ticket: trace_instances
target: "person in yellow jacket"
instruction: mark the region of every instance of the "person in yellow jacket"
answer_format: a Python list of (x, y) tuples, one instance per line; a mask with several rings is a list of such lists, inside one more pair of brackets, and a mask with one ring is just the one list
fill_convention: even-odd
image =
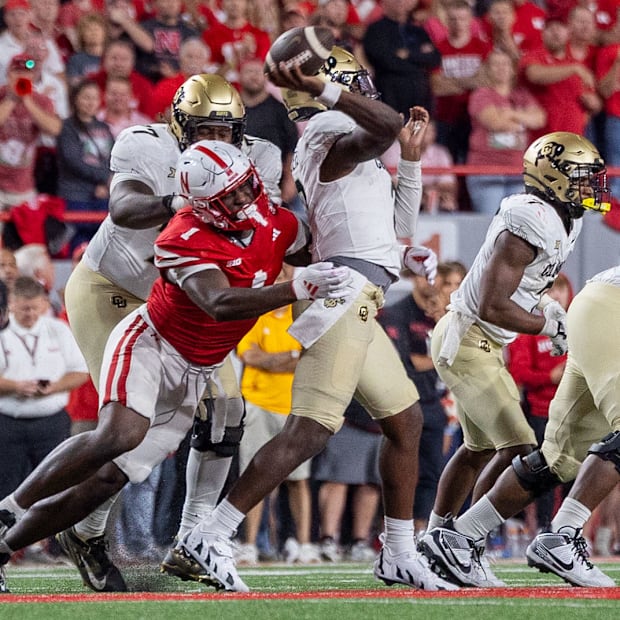
[[(243, 472), (259, 449), (281, 430), (291, 409), (293, 376), (302, 347), (287, 331), (292, 322), (292, 306), (288, 305), (262, 315), (251, 330), (246, 334), (237, 347), (237, 354), (243, 364), (241, 389), (246, 405), (245, 430), (239, 449), (239, 471)], [(295, 522), (296, 539), (287, 539), (284, 548), (284, 555), (287, 562), (312, 563), (320, 560), (317, 547), (310, 542), (311, 519), (311, 497), (309, 484), (311, 460), (308, 460), (293, 471), (287, 479), (290, 510)], [(260, 525), (263, 507), (262, 502), (247, 514), (245, 525), (245, 543), (239, 546), (236, 560), (240, 564), (255, 564), (258, 560), (256, 541)], [(293, 273), (293, 267), (285, 265), (277, 281), (291, 280)]]

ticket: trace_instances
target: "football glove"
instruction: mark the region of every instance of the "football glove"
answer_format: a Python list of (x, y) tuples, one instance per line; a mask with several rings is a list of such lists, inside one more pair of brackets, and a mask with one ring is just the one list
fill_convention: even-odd
[(422, 246), (409, 246), (405, 248), (403, 259), (403, 265), (416, 275), (425, 277), (430, 284), (434, 284), (437, 272), (437, 267), (438, 261), (437, 256), (434, 251), (429, 248)]
[(320, 262), (308, 266), (301, 270), (297, 276), (290, 282), (296, 299), (338, 298), (346, 295), (346, 288), (351, 283), (352, 279), (349, 268), (345, 266), (336, 267), (330, 262)]
[(556, 301), (552, 301), (543, 307), (543, 315), (545, 319), (545, 323), (540, 333), (547, 336), (551, 339), (552, 345), (551, 356), (563, 356), (568, 350), (566, 330), (566, 312), (562, 306)]

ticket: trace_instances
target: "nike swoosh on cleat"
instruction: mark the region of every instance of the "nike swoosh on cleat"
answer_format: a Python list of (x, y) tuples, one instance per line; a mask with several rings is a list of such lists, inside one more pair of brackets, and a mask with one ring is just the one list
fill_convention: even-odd
[(573, 569), (574, 564), (572, 560), (571, 560), (570, 564), (565, 563), (550, 552), (545, 549), (544, 557), (546, 557), (551, 563), (556, 565), (563, 570), (569, 571)]
[(452, 550), (448, 546), (449, 555), (451, 559), (451, 564), (456, 565), (464, 574), (468, 574), (472, 572), (472, 563), (467, 564), (463, 564), (456, 556)]
[(84, 562), (83, 565), (85, 570), (88, 575), (90, 583), (95, 590), (99, 591), (103, 591), (106, 585), (106, 578), (98, 579), (94, 574), (90, 568), (87, 563)]

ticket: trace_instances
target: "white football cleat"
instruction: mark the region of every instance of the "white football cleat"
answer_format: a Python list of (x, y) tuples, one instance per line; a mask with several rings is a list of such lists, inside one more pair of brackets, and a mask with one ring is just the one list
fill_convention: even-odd
[(257, 546), (251, 543), (240, 543), (234, 553), (235, 560), (237, 565), (252, 566), (258, 565), (259, 552)]
[(566, 526), (561, 528), (556, 533), (550, 532), (540, 534), (531, 542), (526, 551), (527, 562), (529, 566), (538, 568), (542, 572), (549, 572), (557, 575), (573, 586), (592, 587), (615, 587), (615, 582), (589, 561), (586, 540), (581, 534), (581, 530)]
[(482, 545), (477, 546), (474, 540), (450, 527), (447, 523), (445, 527), (438, 527), (426, 532), (419, 540), (418, 548), (427, 558), (433, 568), (439, 572), (448, 580), (461, 586), (470, 587), (493, 587), (503, 583), (496, 578), (489, 569), (488, 576), (480, 559)]
[(299, 552), (296, 561), (298, 564), (302, 564), (306, 565), (311, 564), (317, 564), (321, 562), (321, 558), (318, 547), (317, 545), (310, 543), (301, 543), (299, 546)]
[(458, 586), (444, 579), (433, 571), (426, 557), (418, 551), (414, 550), (397, 555), (393, 555), (384, 545), (381, 550), (377, 559), (374, 564), (374, 576), (388, 585), (400, 583), (426, 591), (459, 590)]
[(200, 531), (200, 525), (198, 525), (186, 535), (178, 546), (196, 560), (204, 570), (214, 581), (217, 589), (240, 592), (249, 592), (248, 586), (242, 581), (237, 572), (233, 552), (233, 544), (231, 540), (219, 535)]
[(352, 544), (347, 554), (348, 559), (353, 562), (370, 562), (374, 560), (376, 556), (376, 551), (365, 541), (359, 540)]

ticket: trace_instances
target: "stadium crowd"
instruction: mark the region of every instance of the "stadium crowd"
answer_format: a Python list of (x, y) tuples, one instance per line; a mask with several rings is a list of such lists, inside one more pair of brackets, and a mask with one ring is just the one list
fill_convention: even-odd
[[(66, 317), (62, 297), (37, 269), (17, 263), (14, 255), (34, 247), (48, 258), (79, 259), (115, 200), (113, 174), (129, 174), (128, 159), (109, 167), (126, 128), (174, 125), (170, 107), (181, 86), (198, 74), (214, 74), (238, 93), (242, 133), (201, 136), (233, 143), (255, 164), (271, 200), (306, 218), (290, 168), (295, 148), (307, 125), (288, 118), (280, 89), (263, 75), (262, 66), (270, 45), (285, 29), (316, 24), (332, 28), (336, 44), (369, 70), (384, 103), (403, 117), (404, 123), (423, 122), (425, 130), (414, 159), (397, 131), (379, 155), (396, 185), (403, 174), (402, 163), (421, 165), (420, 210), (431, 214), (464, 211), (495, 214), (502, 199), (521, 191), (523, 153), (533, 141), (551, 132), (570, 132), (588, 138), (608, 166), (620, 166), (620, 2), (611, 0), (347, 0), (5, 0), (0, 37), (0, 208), (3, 213), (0, 276), (11, 296), (16, 276), (36, 278), (49, 301), (40, 304), (40, 315)], [(346, 412), (344, 425), (313, 463), (309, 460), (262, 504), (239, 535), (238, 565), (279, 558), (302, 563), (348, 559), (371, 561), (382, 548), (384, 507), (380, 500), (380, 426), (354, 402)], [(123, 490), (117, 529), (143, 524), (137, 536), (125, 530), (111, 542), (116, 562), (163, 561), (166, 572), (178, 575), (194, 560), (177, 543), (200, 521), (187, 511), (200, 502), (191, 493), (200, 490), (199, 462), (222, 460), (211, 494), (218, 499), (250, 464), (259, 447), (280, 430), (291, 407), (289, 395), (272, 408), (247, 378), (274, 376), (290, 392), (300, 347), (268, 339), (268, 316), (231, 359), (247, 401), (254, 399), (252, 414), (283, 418), (244, 448), (240, 467), (235, 452), (187, 439), (175, 453), (153, 465), (151, 477), (136, 490)], [(441, 472), (460, 445), (446, 445), (453, 431), (448, 404), (454, 396), (431, 358), (431, 335), (467, 269), (458, 263), (440, 263), (436, 283), (403, 269), (412, 292), (389, 306), (378, 318), (395, 345), (408, 376), (419, 392), (421, 445), (417, 490), (413, 513), (417, 532), (451, 523), (434, 513)], [(565, 369), (565, 357), (551, 357), (548, 338), (530, 333), (502, 352), (521, 392), (521, 403), (531, 417), (524, 444), (542, 444), (549, 405)], [(527, 508), (504, 526), (493, 522), (490, 551), (499, 558), (524, 552), (525, 544), (550, 525), (570, 485), (546, 493), (536, 512)], [(620, 492), (616, 488), (594, 512), (585, 529), (591, 549), (603, 555), (620, 554)], [(76, 430), (91, 429), (96, 418), (95, 389), (90, 381), (71, 393), (72, 384), (57, 389)], [(153, 231), (150, 246), (173, 209), (174, 192), (167, 186), (144, 182), (149, 191), (129, 188), (146, 199), (170, 198), (148, 225), (127, 225)], [(32, 552), (14, 554), (12, 561), (61, 562), (68, 534), (59, 544), (52, 538)], [(107, 506), (78, 524), (78, 531), (95, 533), (106, 562), (103, 533), (116, 495)], [(279, 148), (281, 159), (272, 171), (260, 161), (277, 151), (260, 151), (263, 140)], [(20, 476), (2, 496), (10, 495), (43, 457), (39, 447), (33, 462), (20, 468)], [(66, 224), (65, 213), (102, 214), (100, 218)], [(123, 316), (146, 300), (149, 291), (131, 292), (132, 299)], [(71, 435), (66, 419), (45, 452)], [(451, 168), (461, 163), (473, 166), (470, 176), (455, 175)], [(225, 384), (224, 397), (240, 401), (240, 391)], [(525, 542), (516, 547), (508, 537), (516, 526)], [(346, 458), (349, 468), (338, 468), (330, 448)], [(193, 483), (183, 472), (189, 459), (196, 477)], [(620, 178), (611, 177), (611, 190), (620, 197)], [(488, 165), (506, 167), (501, 174), (486, 174)], [(396, 520), (385, 519), (393, 542)], [(454, 512), (468, 507), (467, 492)], [(125, 588), (121, 575), (109, 589)], [(4, 408), (0, 397), (0, 417), (15, 415)], [(104, 329), (106, 339), (119, 317)], [(440, 579), (432, 587), (451, 587)], [(201, 572), (197, 580), (211, 583)]]

